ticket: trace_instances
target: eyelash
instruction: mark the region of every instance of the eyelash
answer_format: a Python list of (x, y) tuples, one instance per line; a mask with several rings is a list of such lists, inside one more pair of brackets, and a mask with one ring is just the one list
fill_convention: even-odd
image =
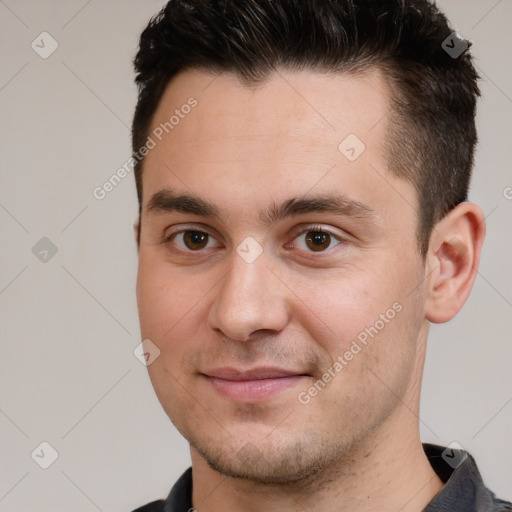
[[(306, 227), (294, 235), (292, 242), (297, 238), (305, 233), (312, 232), (326, 234), (328, 235), (338, 242), (335, 247), (347, 241), (338, 235), (335, 234), (329, 230), (325, 229), (320, 225), (315, 224)], [(215, 238), (206, 231), (191, 228), (189, 229), (185, 229), (172, 233), (164, 238), (161, 243), (168, 246), (173, 239), (178, 235), (190, 232), (202, 233), (210, 237)], [(193, 250), (177, 248), (177, 249), (172, 248), (170, 249), (176, 252), (195, 253), (201, 253), (204, 249)], [(325, 254), (331, 251), (333, 248), (322, 251), (305, 251), (312, 254)]]

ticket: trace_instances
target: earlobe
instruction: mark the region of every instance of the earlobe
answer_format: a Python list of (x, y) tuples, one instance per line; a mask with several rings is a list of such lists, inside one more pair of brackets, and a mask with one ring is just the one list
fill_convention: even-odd
[(434, 227), (430, 242), (427, 258), (428, 263), (427, 267), (428, 273), (425, 308), (425, 316), (427, 320), (436, 323), (442, 323), (451, 320), (460, 310), (470, 294), (479, 265), (481, 249), (485, 234), (485, 220), (481, 209), (473, 203), (465, 202), (460, 204), (452, 210)]

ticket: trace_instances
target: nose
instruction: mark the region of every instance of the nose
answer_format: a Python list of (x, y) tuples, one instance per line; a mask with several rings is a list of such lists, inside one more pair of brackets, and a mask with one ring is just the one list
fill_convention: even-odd
[(208, 323), (209, 327), (230, 339), (240, 341), (249, 341), (253, 339), (255, 332), (265, 330), (278, 332), (284, 329), (289, 320), (288, 304), (286, 295), (287, 289), (270, 268), (268, 259), (264, 252), (254, 261), (249, 263), (234, 252), (232, 256), (232, 264), (231, 269), (225, 276), (214, 290), (216, 295), (209, 312)]

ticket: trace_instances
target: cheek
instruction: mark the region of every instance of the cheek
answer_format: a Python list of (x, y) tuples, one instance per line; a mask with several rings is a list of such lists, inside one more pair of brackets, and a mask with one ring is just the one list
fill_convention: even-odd
[(375, 286), (375, 277), (355, 270), (319, 277), (312, 276), (311, 279), (296, 279), (293, 288), (300, 300), (296, 304), (296, 313), (300, 310), (299, 317), (294, 320), (301, 323), (332, 356), (336, 357), (342, 353), (350, 343), (367, 328), (379, 320), (379, 315), (386, 312), (392, 305), (391, 294), (382, 286)]
[(142, 336), (153, 341), (161, 348), (168, 338), (173, 336), (174, 332), (187, 326), (191, 322), (184, 322), (188, 315), (193, 315), (195, 303), (199, 306), (201, 297), (204, 293), (201, 288), (194, 285), (194, 279), (187, 279), (180, 275), (179, 271), (169, 265), (148, 256), (140, 255), (139, 260), (139, 266), (137, 278), (137, 301), (141, 331)]
[[(164, 409), (172, 418), (176, 414), (175, 407), (184, 407), (185, 402), (191, 397), (183, 393), (180, 383), (182, 379), (183, 361), (192, 344), (186, 341), (197, 338), (196, 330), (198, 325), (195, 317), (201, 312), (201, 299), (206, 291), (195, 280), (180, 274), (180, 271), (150, 254), (140, 254), (136, 291), (140, 327), (142, 339), (149, 339), (160, 349), (160, 354), (147, 369), (154, 389)], [(189, 408), (195, 405), (191, 402)]]
[(412, 293), (412, 283), (419, 279), (417, 271), (397, 266), (393, 270), (387, 267), (380, 270), (366, 266), (364, 270), (354, 267), (342, 273), (309, 280), (296, 279), (294, 289), (302, 301), (297, 301), (294, 311), (297, 315), (296, 319), (324, 351), (323, 364), (330, 366), (341, 357), (344, 365), (343, 372), (347, 378), (355, 379), (369, 372), (368, 367), (378, 370), (392, 379), (391, 374), (411, 366), (416, 348), (416, 342), (422, 322), (422, 306), (419, 291)]
[[(406, 297), (409, 290), (405, 284), (392, 279), (388, 285), (375, 286), (375, 280), (354, 279), (339, 279), (335, 284), (322, 287), (322, 292), (316, 288), (303, 285), (301, 296), (306, 297), (311, 322), (307, 328), (317, 343), (324, 351), (322, 379), (328, 383), (324, 390), (322, 385), (316, 387), (321, 391), (309, 387), (302, 391), (312, 397), (318, 395), (318, 399), (312, 399), (312, 411), (327, 410), (337, 411), (336, 418), (350, 417), (352, 425), (364, 425), (382, 414), (387, 414), (395, 405), (397, 396), (404, 396), (410, 381), (416, 356), (418, 335), (421, 324), (421, 304), (412, 296)], [(304, 319), (308, 308), (304, 308)]]

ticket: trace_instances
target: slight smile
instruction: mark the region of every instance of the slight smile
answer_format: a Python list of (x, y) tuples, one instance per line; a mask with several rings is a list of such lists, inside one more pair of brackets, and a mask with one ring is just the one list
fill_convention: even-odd
[(311, 376), (300, 372), (277, 368), (262, 367), (249, 370), (240, 370), (225, 367), (212, 370), (202, 374), (208, 381), (216, 392), (233, 401), (240, 402), (250, 402), (254, 403), (268, 400), (298, 384), (303, 379)]

